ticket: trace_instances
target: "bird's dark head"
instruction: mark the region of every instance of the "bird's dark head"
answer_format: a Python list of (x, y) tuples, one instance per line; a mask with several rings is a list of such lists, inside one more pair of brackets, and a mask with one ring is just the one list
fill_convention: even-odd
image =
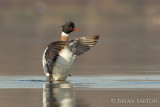
[(70, 22), (66, 22), (64, 25), (60, 26), (62, 27), (62, 31), (67, 34), (68, 34), (74, 31), (79, 31), (83, 29), (75, 29), (75, 25), (74, 22), (68, 21)]

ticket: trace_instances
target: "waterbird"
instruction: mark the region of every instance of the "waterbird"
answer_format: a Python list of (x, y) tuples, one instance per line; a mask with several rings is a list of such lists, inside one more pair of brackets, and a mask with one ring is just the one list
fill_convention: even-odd
[(97, 42), (99, 38), (99, 35), (89, 36), (88, 36), (77, 38), (74, 39), (69, 41), (68, 38), (70, 33), (74, 31), (80, 31), (83, 29), (76, 29), (75, 26), (74, 22), (68, 21), (70, 22), (66, 22), (64, 25), (60, 26), (62, 27), (62, 31), (61, 36), (59, 41), (57, 41), (50, 43), (44, 51), (42, 58), (42, 60), (43, 68), (47, 78), (47, 80), (52, 81), (65, 81), (68, 76), (70, 76), (70, 71), (72, 64), (73, 64), (76, 57), (81, 55), (85, 52), (87, 51), (94, 46)]

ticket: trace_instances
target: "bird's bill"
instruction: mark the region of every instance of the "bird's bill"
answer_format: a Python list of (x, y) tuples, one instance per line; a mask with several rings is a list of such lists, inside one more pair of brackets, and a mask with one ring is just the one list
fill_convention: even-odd
[(84, 29), (82, 29), (73, 29), (73, 31), (80, 31)]

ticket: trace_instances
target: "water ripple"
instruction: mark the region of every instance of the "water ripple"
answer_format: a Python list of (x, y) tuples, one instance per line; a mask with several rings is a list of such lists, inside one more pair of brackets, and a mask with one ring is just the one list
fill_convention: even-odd
[[(158, 75), (120, 75), (111, 75), (101, 76), (90, 75), (86, 76), (73, 76), (68, 78), (67, 81), (70, 84), (76, 89), (88, 88), (89, 89), (118, 89), (122, 88), (127, 89), (134, 88), (134, 89), (138, 88), (143, 88), (148, 89), (152, 88), (156, 89), (160, 89), (160, 76)], [(53, 84), (46, 81), (44, 76), (0, 76), (0, 88), (42, 88), (44, 84)], [(60, 84), (58, 81), (53, 83), (54, 85), (59, 84)]]

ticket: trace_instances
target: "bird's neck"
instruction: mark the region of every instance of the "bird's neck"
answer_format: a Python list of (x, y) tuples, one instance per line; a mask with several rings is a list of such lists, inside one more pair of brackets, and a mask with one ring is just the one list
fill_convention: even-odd
[(61, 36), (60, 41), (68, 41), (68, 34), (67, 34), (63, 32), (62, 32)]

